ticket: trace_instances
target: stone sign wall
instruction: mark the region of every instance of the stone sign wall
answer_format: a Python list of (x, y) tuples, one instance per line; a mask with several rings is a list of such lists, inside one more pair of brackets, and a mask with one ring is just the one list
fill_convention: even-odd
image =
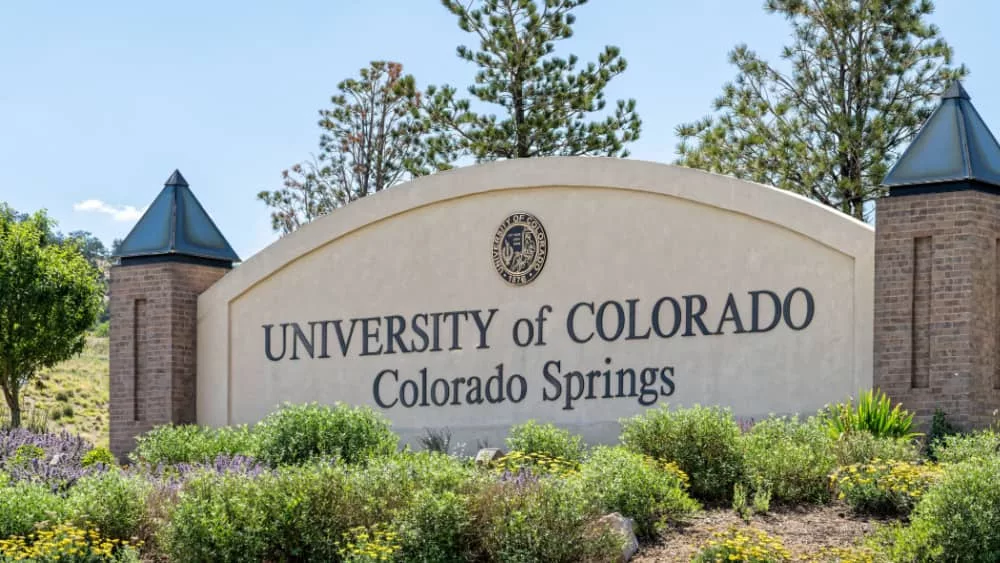
[(606, 158), (548, 158), (492, 163), (429, 176), (362, 199), (287, 236), (234, 269), (198, 298), (197, 421), (209, 425), (255, 422), (285, 401), (364, 404), (384, 413), (411, 444), (429, 428), (450, 428), (456, 441), (500, 443), (510, 425), (533, 418), (566, 426), (594, 442), (617, 440), (620, 419), (660, 405), (718, 404), (731, 407), (739, 417), (760, 417), (772, 413), (808, 413), (872, 385), (873, 231), (869, 226), (793, 194), (757, 184), (666, 165)]

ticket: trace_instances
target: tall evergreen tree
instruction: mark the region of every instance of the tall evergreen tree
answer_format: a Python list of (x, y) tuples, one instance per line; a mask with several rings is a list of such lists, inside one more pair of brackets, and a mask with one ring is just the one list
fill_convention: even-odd
[(627, 64), (617, 47), (607, 46), (594, 62), (578, 69), (578, 57), (573, 54), (564, 59), (553, 55), (556, 42), (570, 38), (575, 20), (574, 10), (587, 0), (442, 0), (443, 5), (457, 18), (459, 27), (479, 40), (478, 51), (463, 45), (456, 50), (459, 57), (476, 65), (479, 69), (468, 91), (480, 104), (498, 106), (500, 115), (477, 113), (469, 99), (456, 97), (456, 89), (449, 85), (428, 88), (424, 106), (426, 122), (432, 133), (427, 142), (428, 156), (440, 168), (448, 168), (458, 157), (471, 156), (478, 162), (493, 160), (556, 155), (591, 155), (628, 156), (624, 145), (639, 138), (641, 122), (636, 112), (634, 100), (619, 100), (614, 110), (605, 115), (604, 90), (611, 80), (625, 71)]
[(275, 191), (260, 191), (257, 197), (271, 208), (272, 227), (286, 235), (304, 224), (350, 202), (385, 189), (403, 180), (420, 169), (422, 158), (419, 123), (414, 114), (419, 104), (420, 96), (412, 76), (403, 74), (402, 65), (395, 62), (375, 61), (360, 71), (360, 76), (342, 81), (337, 85), (338, 93), (331, 98), (332, 107), (320, 110), (319, 126), (322, 130), (319, 145), (319, 155), (282, 172), (283, 186)]
[(901, 147), (911, 139), (932, 111), (935, 99), (950, 82), (967, 74), (965, 67), (951, 67), (952, 51), (935, 26), (925, 20), (934, 10), (930, 0), (766, 0), (765, 11), (783, 15), (791, 24), (794, 41), (781, 52), (788, 73), (765, 61), (743, 44), (731, 51), (729, 60), (739, 69), (735, 81), (725, 85), (722, 95), (713, 102), (717, 115), (677, 127), (680, 140), (677, 163), (776, 186), (805, 195), (860, 219), (866, 219), (866, 203), (882, 195), (880, 184)]

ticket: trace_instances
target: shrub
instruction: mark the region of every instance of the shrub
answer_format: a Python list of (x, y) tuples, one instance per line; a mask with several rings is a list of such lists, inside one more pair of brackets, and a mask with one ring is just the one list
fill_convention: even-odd
[(760, 530), (752, 528), (739, 529), (731, 528), (726, 531), (713, 534), (713, 538), (703, 545), (692, 561), (696, 563), (714, 563), (720, 561), (735, 561), (743, 563), (778, 563), (791, 561), (791, 555), (779, 539), (771, 536)]
[(65, 514), (65, 504), (64, 499), (56, 495), (43, 484), (33, 483), (15, 483), (4, 487), (0, 487), (0, 538), (18, 535), (26, 535), (32, 531), (35, 524), (48, 521), (61, 521)]
[(60, 524), (51, 528), (38, 531), (34, 537), (16, 536), (0, 541), (0, 558), (4, 561), (21, 561), (26, 560), (44, 562), (88, 563), (100, 561), (139, 562), (138, 546), (127, 542), (117, 542), (101, 535), (100, 531), (89, 527), (79, 528), (66, 524)]
[(512, 451), (495, 462), (495, 470), (501, 473), (505, 472), (514, 473), (524, 470), (529, 470), (535, 474), (566, 476), (574, 474), (578, 472), (580, 465), (579, 461), (571, 461), (557, 457), (550, 457), (542, 453), (526, 453), (519, 451)]
[(692, 494), (697, 498), (708, 500), (720, 500), (729, 498), (734, 484), (743, 474), (743, 460), (740, 445), (740, 431), (728, 409), (696, 406), (692, 408), (670, 410), (667, 404), (623, 421), (622, 443), (633, 451), (666, 461), (673, 461), (690, 477)]
[(752, 490), (769, 490), (773, 500), (787, 503), (824, 502), (829, 499), (828, 475), (836, 467), (836, 458), (833, 451), (833, 443), (822, 426), (814, 417), (802, 423), (795, 417), (770, 417), (754, 425), (750, 432), (743, 437), (746, 477)]
[(81, 459), (83, 454), (92, 448), (82, 437), (71, 435), (65, 432), (57, 433), (36, 433), (26, 429), (0, 431), (0, 464), (9, 474), (13, 481), (22, 481), (44, 483), (54, 491), (63, 491), (82, 476), (95, 469), (81, 469)]
[(666, 464), (620, 447), (597, 447), (583, 464), (580, 476), (586, 489), (596, 498), (599, 505), (605, 512), (617, 512), (634, 520), (636, 525), (636, 534), (641, 537), (653, 537), (663, 524), (681, 520), (698, 509), (700, 505), (686, 494), (686, 476), (672, 464)]
[(919, 448), (914, 440), (903, 438), (876, 437), (866, 432), (856, 432), (843, 435), (834, 442), (834, 450), (838, 465), (842, 466), (868, 463), (876, 459), (916, 462), (919, 458)]
[(624, 539), (614, 531), (594, 525), (600, 513), (579, 479), (527, 479), (508, 480), (489, 484), (481, 488), (470, 501), (474, 528), (478, 533), (474, 538), (480, 554), (471, 559), (508, 563), (545, 561), (554, 563), (593, 560), (607, 561), (620, 556)]
[(933, 416), (930, 430), (926, 438), (925, 445), (928, 457), (933, 460), (937, 460), (936, 453), (936, 449), (945, 437), (959, 434), (959, 429), (948, 421), (946, 413), (939, 408), (936, 408)]
[(337, 545), (337, 553), (345, 563), (370, 563), (388, 561), (393, 560), (401, 547), (397, 540), (396, 533), (379, 524), (377, 524), (369, 529), (363, 526), (355, 527), (348, 531)]
[(450, 453), (451, 445), (451, 431), (447, 428), (439, 430), (428, 429), (426, 431), (426, 436), (420, 438), (420, 442), (424, 446), (425, 450), (446, 454)]
[(566, 430), (557, 427), (550, 423), (540, 424), (533, 420), (529, 420), (525, 424), (513, 425), (505, 442), (510, 450), (515, 450), (530, 454), (541, 454), (555, 458), (560, 458), (570, 461), (579, 462), (583, 459), (585, 447), (580, 436), (572, 434)]
[(874, 460), (871, 464), (852, 465), (840, 468), (829, 477), (838, 492), (838, 498), (846, 501), (855, 512), (882, 515), (907, 515), (931, 485), (937, 481), (943, 473), (940, 467), (933, 464), (918, 464), (907, 462)]
[(957, 463), (977, 458), (987, 458), (1000, 455), (1000, 435), (991, 429), (988, 429), (964, 435), (952, 435), (944, 437), (935, 447), (935, 455), (941, 463)]
[(210, 462), (221, 455), (253, 454), (256, 449), (256, 438), (247, 426), (243, 425), (230, 427), (214, 428), (196, 425), (176, 425), (168, 424), (160, 426), (137, 438), (135, 450), (128, 456), (135, 463), (168, 464)]
[(471, 517), (469, 513), (468, 497), (453, 491), (445, 491), (438, 493), (428, 490), (421, 490), (414, 497), (408, 509), (399, 516), (399, 525), (402, 551), (399, 557), (402, 561), (423, 562), (456, 563), (466, 561), (466, 534), (471, 533)]
[(313, 459), (337, 457), (347, 463), (355, 463), (376, 456), (387, 455), (396, 451), (399, 439), (391, 430), (389, 421), (368, 407), (354, 407), (338, 403), (334, 407), (312, 403), (303, 405), (285, 405), (277, 411), (269, 415), (254, 428), (260, 438), (259, 455), (261, 459), (274, 465), (302, 463)]
[(147, 498), (152, 490), (150, 483), (140, 477), (129, 476), (120, 471), (111, 471), (105, 473), (83, 477), (70, 489), (67, 501), (68, 512), (76, 523), (82, 525), (89, 523), (96, 525), (107, 536), (120, 539), (128, 539), (138, 535), (146, 509)]
[(98, 464), (101, 464), (108, 467), (116, 466), (116, 459), (109, 449), (104, 447), (99, 447), (90, 450), (81, 458), (81, 466), (85, 468)]
[(1000, 560), (1000, 457), (990, 457), (971, 460), (949, 468), (939, 482), (929, 490), (913, 511), (910, 526), (894, 529), (896, 558), (900, 560), (933, 561), (992, 562)]
[(846, 434), (856, 432), (867, 432), (877, 437), (905, 438), (912, 439), (920, 434), (911, 432), (914, 413), (903, 410), (901, 403), (892, 408), (890, 398), (881, 391), (869, 390), (860, 394), (856, 408), (853, 404), (853, 399), (829, 407), (825, 413), (828, 432), (835, 439)]

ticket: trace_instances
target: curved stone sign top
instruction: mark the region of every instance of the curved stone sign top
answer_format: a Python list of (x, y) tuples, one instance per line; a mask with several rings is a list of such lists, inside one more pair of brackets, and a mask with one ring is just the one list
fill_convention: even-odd
[(788, 191), (685, 168), (614, 158), (560, 157), (493, 162), (423, 177), (356, 201), (287, 235), (230, 272), (198, 298), (198, 421), (211, 424), (255, 422), (284, 401), (365, 404), (385, 414), (409, 443), (431, 428), (449, 428), (459, 441), (500, 443), (509, 425), (532, 418), (569, 427), (593, 441), (614, 441), (620, 419), (663, 404), (721, 404), (746, 417), (813, 410), (871, 384), (873, 230), (867, 225)]

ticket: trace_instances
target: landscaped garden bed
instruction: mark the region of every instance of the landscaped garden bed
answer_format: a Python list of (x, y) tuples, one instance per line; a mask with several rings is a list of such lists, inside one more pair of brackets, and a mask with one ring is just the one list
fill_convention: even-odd
[(910, 416), (869, 395), (857, 404), (836, 405), (808, 418), (774, 417), (755, 422), (735, 421), (727, 410), (711, 407), (677, 408), (661, 407), (622, 422), (621, 445), (589, 447), (563, 429), (531, 422), (513, 428), (501, 453), (456, 452), (443, 433), (428, 433), (423, 452), (400, 447), (387, 421), (369, 409), (344, 406), (287, 405), (256, 425), (216, 429), (166, 425), (142, 437), (127, 464), (118, 467), (107, 451), (68, 434), (41, 434), (23, 430), (0, 431), (0, 561), (454, 561), (618, 561), (631, 537), (622, 531), (623, 515), (640, 542), (635, 561), (996, 561), (1000, 552), (1000, 436), (991, 430), (950, 436), (936, 423), (932, 438), (912, 434)]

